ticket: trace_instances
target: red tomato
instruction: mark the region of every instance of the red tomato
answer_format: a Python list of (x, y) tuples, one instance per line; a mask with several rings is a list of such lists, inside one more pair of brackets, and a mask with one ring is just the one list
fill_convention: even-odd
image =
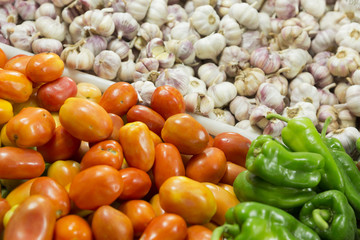
[(35, 239), (52, 240), (54, 227), (55, 227), (56, 217), (55, 210), (51, 199), (45, 196), (39, 195), (33, 195), (28, 198), (16, 208), (5, 229), (4, 234), (4, 240), (23, 240), (24, 238), (29, 239)]
[(11, 70), (0, 70), (0, 98), (12, 101), (16, 103), (21, 103), (25, 102), (29, 99), (31, 95), (33, 90), (32, 83), (25, 75), (19, 72)]
[(250, 146), (251, 142), (250, 140), (243, 136), (237, 133), (229, 132), (219, 133), (214, 139), (214, 143), (213, 146), (218, 148), (222, 150), (225, 154), (227, 160), (243, 167), (245, 167), (246, 156)]
[(144, 123), (148, 126), (149, 130), (150, 130), (159, 135), (161, 135), (161, 131), (163, 126), (165, 122), (164, 118), (161, 115), (150, 108), (145, 106), (140, 105), (136, 105), (132, 107), (131, 107), (126, 116), (127, 120), (127, 122), (132, 122), (139, 121)]
[(3, 68), (8, 59), (7, 58), (7, 57), (4, 51), (0, 48), (0, 68)]
[(187, 227), (186, 223), (182, 217), (176, 214), (166, 213), (164, 214), (153, 218), (147, 226), (140, 238), (140, 240), (185, 240), (187, 233)]
[(0, 179), (28, 179), (40, 176), (44, 172), (45, 168), (45, 163), (43, 158), (40, 153), (34, 150), (30, 149), (25, 149), (14, 147), (0, 147)]
[(55, 225), (54, 237), (53, 240), (68, 240), (72, 239), (81, 240), (92, 240), (92, 234), (91, 229), (87, 221), (80, 217), (81, 216), (71, 214), (58, 219)]
[(113, 125), (113, 130), (111, 134), (108, 138), (110, 140), (114, 140), (119, 142), (119, 131), (122, 126), (124, 126), (124, 122), (122, 118), (119, 116), (115, 114), (111, 113), (109, 113), (109, 115), (112, 121)]
[(124, 188), (119, 198), (120, 199), (122, 200), (139, 199), (143, 198), (150, 190), (152, 183), (150, 178), (148, 174), (144, 171), (136, 168), (129, 167), (127, 168), (121, 169), (119, 172), (121, 176), (124, 183)]
[(229, 161), (227, 161), (226, 164), (226, 170), (224, 175), (220, 181), (221, 183), (230, 184), (228, 185), (233, 185), (233, 183), (238, 174), (246, 170), (247, 169), (241, 166), (236, 164)]
[(99, 105), (103, 107), (107, 112), (116, 114), (120, 116), (126, 114), (129, 109), (136, 104), (138, 100), (137, 93), (133, 86), (131, 84), (124, 82), (117, 82), (107, 88), (101, 97), (99, 103)]
[(187, 154), (191, 155), (200, 153), (207, 147), (209, 140), (209, 135), (205, 128), (191, 116), (185, 113), (181, 113), (172, 116), (166, 120), (163, 128), (161, 134), (162, 139), (166, 142), (174, 144), (182, 154)]
[(58, 160), (51, 164), (47, 172), (47, 176), (50, 177), (56, 181), (62, 186), (65, 187), (69, 185), (73, 180), (76, 175), (80, 172), (80, 165), (78, 162), (70, 160), (62, 161), (64, 160)]
[(125, 214), (114, 208), (110, 206), (105, 205), (98, 208), (95, 212), (93, 216), (91, 225), (92, 231), (96, 240), (115, 240), (119, 239), (126, 240), (133, 240), (133, 229), (132, 224), (129, 218)]
[(186, 240), (211, 240), (212, 232), (212, 231), (205, 227), (201, 225), (193, 225), (187, 228), (187, 235)]
[(154, 164), (153, 169), (154, 180), (157, 188), (159, 189), (163, 182), (170, 177), (175, 176), (185, 176), (185, 168), (179, 151), (173, 144), (169, 143), (159, 143), (155, 149), (155, 160)]
[(86, 169), (78, 173), (74, 178), (71, 184), (70, 189), (69, 195), (71, 200), (73, 200), (77, 207), (81, 209), (86, 209), (90, 210), (95, 209), (101, 206), (110, 204), (116, 200), (120, 195), (124, 188), (124, 184), (120, 174), (115, 168), (105, 165), (98, 165)]
[(3, 220), (5, 215), (8, 210), (10, 210), (11, 206), (7, 200), (2, 198), (0, 198), (0, 233), (4, 232), (3, 231), (4, 226), (3, 224)]
[(39, 105), (49, 111), (58, 111), (67, 98), (75, 97), (77, 93), (77, 86), (75, 82), (71, 78), (67, 77), (61, 77), (53, 81), (46, 83), (40, 86), (37, 92), (37, 97)]
[(26, 66), (32, 56), (26, 55), (19, 55), (9, 59), (4, 66), (3, 69), (12, 70), (20, 72), (25, 75), (26, 73)]
[(122, 212), (127, 215), (132, 223), (133, 228), (134, 232), (134, 236), (137, 237), (141, 236), (149, 222), (155, 217), (155, 213), (153, 209), (151, 204), (143, 200), (129, 200), (131, 201), (127, 201), (120, 205), (118, 209)]
[(46, 52), (33, 55), (26, 66), (26, 76), (28, 76), (30, 80), (36, 83), (43, 82), (49, 82), (53, 81), (57, 79), (62, 75), (64, 68), (64, 63), (58, 55), (54, 53), (49, 52)]
[(86, 152), (81, 161), (81, 168), (82, 170), (96, 165), (108, 165), (114, 167), (115, 169), (119, 169), (122, 165), (123, 161), (123, 151), (121, 145), (117, 142), (113, 140), (105, 140), (96, 144), (90, 148), (88, 152)]

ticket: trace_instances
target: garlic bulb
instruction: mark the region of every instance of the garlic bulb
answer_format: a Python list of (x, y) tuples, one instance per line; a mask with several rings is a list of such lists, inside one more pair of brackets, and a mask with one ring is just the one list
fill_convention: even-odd
[(360, 22), (360, 16), (359, 3), (358, 1), (340, 0), (338, 1), (337, 2), (339, 11), (345, 13), (346, 15), (351, 21)]
[(319, 18), (325, 13), (326, 7), (326, 0), (319, 0), (315, 1), (309, 0), (301, 0), (301, 6), (305, 12), (306, 12), (317, 18)]
[(32, 51), (36, 54), (44, 52), (51, 52), (55, 53), (60, 56), (62, 51), (63, 51), (63, 47), (62, 43), (58, 40), (49, 38), (40, 38), (42, 39), (37, 39), (32, 42)]
[(72, 0), (52, 0), (52, 2), (55, 6), (60, 8), (65, 6), (72, 2)]
[(151, 24), (151, 23), (146, 22), (141, 24), (139, 30), (138, 30), (136, 39), (134, 45), (136, 49), (140, 50), (145, 47), (147, 43), (151, 40), (155, 38), (159, 38), (161, 39), (163, 38), (163, 34), (159, 27), (155, 24)]
[(325, 51), (332, 50), (336, 48), (335, 35), (336, 33), (334, 29), (329, 28), (318, 32), (313, 40), (312, 39), (311, 46), (311, 50), (315, 53), (319, 53)]
[(336, 31), (338, 31), (342, 25), (350, 23), (350, 21), (344, 13), (336, 11), (329, 11), (325, 13), (325, 14), (320, 20), (319, 25), (320, 23), (320, 29), (323, 30), (328, 29), (332, 29)]
[(261, 83), (265, 82), (266, 77), (264, 73), (261, 69), (257, 68), (247, 68), (242, 71), (241, 70), (235, 78), (235, 80), (234, 84), (237, 89), (238, 94), (241, 96), (245, 96), (250, 97), (255, 95)]
[(188, 94), (191, 93), (195, 92), (200, 94), (205, 95), (207, 90), (206, 91), (206, 86), (205, 82), (195, 77), (190, 77), (189, 87), (188, 90)]
[(318, 22), (318, 19), (316, 18), (312, 15), (307, 13), (308, 12), (301, 11), (297, 16), (297, 17), (301, 22), (301, 26), (307, 30), (310, 37), (312, 38), (318, 33), (320, 26)]
[(148, 9), (145, 20), (146, 22), (158, 25), (159, 27), (166, 23), (168, 14), (167, 6), (167, 0), (152, 0)]
[(200, 59), (210, 59), (216, 63), (218, 55), (221, 53), (226, 46), (226, 41), (224, 36), (218, 33), (215, 33), (210, 35), (196, 41), (194, 45), (196, 54), (196, 57)]
[(196, 7), (195, 8), (194, 1), (192, 0), (188, 1), (186, 1), (185, 5), (184, 3), (184, 8), (189, 17), (191, 16), (194, 11)]
[(193, 67), (178, 63), (179, 64), (175, 64), (172, 68), (173, 69), (178, 69), (186, 73), (190, 76), (195, 76), (195, 71)]
[(220, 108), (214, 108), (208, 115), (208, 117), (213, 120), (228, 124), (234, 126), (235, 124), (235, 119), (233, 115), (232, 115), (230, 111), (226, 110), (218, 109)]
[(199, 114), (206, 116), (208, 116), (209, 113), (214, 110), (214, 103), (213, 99), (205, 94), (203, 94), (196, 92), (190, 92), (192, 93), (188, 93), (184, 96), (185, 106), (185, 110), (188, 112)]
[(308, 102), (313, 104), (316, 109), (318, 109), (320, 105), (320, 97), (316, 87), (313, 86), (307, 83), (300, 83), (296, 88), (291, 91), (290, 101), (290, 106), (292, 106), (298, 102)]
[(80, 70), (91, 70), (93, 66), (94, 60), (94, 56), (91, 50), (88, 49), (83, 47), (84, 41), (81, 41), (73, 45), (67, 46), (62, 52), (60, 57), (68, 68)]
[(253, 99), (249, 99), (245, 97), (241, 96), (237, 96), (230, 102), (229, 107), (230, 112), (234, 115), (234, 116), (236, 120), (240, 121), (249, 119), (250, 114), (252, 110), (255, 106), (255, 100)]
[(320, 105), (332, 105), (339, 104), (339, 102), (335, 94), (329, 91), (331, 90), (328, 90), (336, 86), (336, 85), (337, 84), (333, 83), (321, 89), (319, 88), (318, 90), (320, 98)]
[(129, 56), (127, 61), (123, 61), (120, 63), (120, 67), (117, 74), (117, 81), (120, 81), (131, 82), (134, 80), (133, 77), (135, 71), (135, 67), (134, 56), (130, 50)]
[(319, 121), (317, 126), (315, 127), (317, 128), (319, 132), (321, 132), (323, 128), (325, 122), (328, 117), (331, 117), (331, 121), (326, 131), (328, 133), (335, 130), (339, 128), (338, 115), (338, 111), (334, 106), (328, 105), (321, 105), (318, 110), (317, 115), (318, 121)]
[(286, 49), (279, 52), (281, 60), (281, 64), (282, 68), (287, 68), (287, 71), (283, 72), (283, 74), (286, 78), (291, 79), (293, 78), (301, 72), (307, 63), (310, 63), (311, 59), (312, 59), (310, 54), (306, 51), (302, 49)]
[(273, 109), (278, 113), (281, 113), (285, 107), (284, 97), (273, 84), (264, 82), (265, 83), (261, 83), (256, 94), (256, 98), (255, 98), (258, 104), (261, 104)]
[(281, 134), (282, 129), (286, 126), (287, 123), (278, 119), (273, 119), (269, 120), (268, 124), (264, 127), (263, 132), (264, 135), (270, 135), (274, 137), (279, 137)]
[(317, 63), (323, 66), (326, 66), (329, 58), (334, 55), (334, 53), (327, 51), (323, 51), (318, 53), (313, 57), (313, 62)]
[(200, 66), (197, 73), (199, 77), (208, 87), (225, 81), (226, 79), (226, 73), (225, 73), (223, 65), (220, 65), (220, 67), (215, 64), (211, 62), (207, 63), (206, 63)]
[(113, 51), (118, 54), (121, 59), (122, 60), (128, 57), (130, 49), (129, 43), (123, 40), (117, 39), (117, 38), (108, 42), (107, 49)]
[(360, 136), (360, 132), (354, 127), (348, 127), (340, 129), (339, 129), (328, 133), (326, 136), (327, 137), (335, 138), (339, 140), (343, 146), (345, 150), (348, 154), (350, 154), (354, 151), (356, 151), (356, 142), (357, 140)]
[(360, 85), (350, 85), (346, 90), (346, 96), (345, 94), (346, 101), (345, 106), (349, 109), (351, 113), (358, 117), (360, 116), (360, 98), (359, 100), (360, 94)]
[(321, 88), (323, 88), (333, 83), (333, 77), (330, 73), (329, 68), (328, 70), (327, 66), (323, 66), (317, 63), (311, 63), (306, 66), (306, 70), (312, 74), (314, 78), (315, 82), (315, 86), (317, 86)]
[(150, 40), (146, 46), (146, 55), (151, 58), (153, 57), (157, 59), (159, 62), (161, 68), (169, 68), (173, 66), (175, 62), (175, 54), (172, 53), (167, 51), (165, 44), (163, 40), (159, 38), (155, 38), (151, 40)]
[(232, 5), (236, 3), (241, 3), (241, 0), (219, 0), (217, 4), (217, 11), (220, 17), (224, 17), (228, 15), (229, 10)]
[(35, 19), (37, 19), (42, 16), (47, 16), (53, 18), (51, 19), (56, 19), (56, 18), (59, 14), (58, 10), (57, 9), (54, 4), (50, 3), (44, 3), (38, 7), (35, 12)]
[(107, 42), (106, 38), (98, 35), (93, 35), (85, 39), (85, 43), (84, 43), (83, 47), (88, 49), (91, 50), (95, 57), (96, 56), (102, 51), (107, 49)]
[(258, 11), (253, 7), (247, 3), (234, 3), (230, 8), (228, 13), (230, 17), (234, 18), (241, 25), (249, 29), (254, 30), (258, 28), (259, 24), (259, 22)]
[(191, 22), (181, 22), (177, 24), (171, 29), (171, 31), (170, 36), (171, 34), (171, 39), (179, 40), (183, 40), (186, 39), (191, 41), (194, 43), (201, 38), (200, 37), (200, 36), (194, 28)]
[(38, 38), (39, 34), (36, 29), (35, 22), (31, 21), (25, 21), (19, 25), (17, 25), (14, 27), (12, 32), (9, 38), (10, 41), (13, 46), (20, 49), (31, 52), (32, 42)]
[(130, 14), (138, 21), (142, 21), (145, 17), (147, 13), (150, 6), (151, 1), (147, 0), (126, 0), (125, 5), (125, 11)]
[(128, 40), (132, 40), (135, 37), (140, 26), (136, 20), (136, 19), (132, 17), (129, 13), (113, 13), (112, 15), (112, 19), (114, 23), (115, 27), (115, 31), (117, 32), (117, 37), (120, 39), (124, 38)]
[(175, 55), (176, 59), (176, 61), (184, 64), (191, 65), (195, 63), (195, 50), (192, 42), (189, 40), (183, 39), (185, 40), (170, 40), (165, 42), (165, 46), (167, 50)]
[(299, 0), (275, 0), (275, 4), (274, 9), (277, 17), (281, 19), (288, 19), (296, 16), (299, 12)]
[(269, 121), (270, 120), (266, 119), (266, 116), (271, 113), (276, 113), (275, 110), (268, 107), (264, 105), (256, 105), (252, 110), (250, 114), (249, 119), (251, 125), (255, 125), (261, 129), (264, 129), (268, 123)]
[(17, 23), (18, 21), (18, 13), (16, 9), (13, 4), (9, 3), (2, 5), (0, 9), (0, 22), (2, 25), (6, 23)]
[(166, 24), (170, 29), (174, 27), (177, 23), (182, 22), (184, 22), (188, 20), (188, 15), (185, 10), (181, 5), (177, 4), (171, 4), (173, 5), (168, 5), (168, 21)]
[(264, 34), (259, 31), (253, 31), (247, 30), (249, 31), (245, 31), (242, 35), (241, 45), (240, 46), (245, 49), (251, 54), (255, 49), (267, 46), (268, 44), (268, 42), (265, 34)]
[(350, 84), (346, 82), (338, 82), (336, 86), (334, 92), (339, 102), (339, 103), (343, 104), (346, 103), (346, 92), (347, 90), (350, 86)]
[(64, 41), (67, 30), (65, 23), (61, 23), (59, 18), (58, 16), (55, 20), (50, 17), (46, 16), (43, 16), (36, 19), (35, 24), (36, 28), (40, 33), (43, 36), (47, 38), (52, 38), (60, 41)]
[(278, 42), (281, 49), (294, 48), (300, 48), (305, 50), (309, 50), (311, 42), (310, 37), (309, 37), (307, 32), (301, 27), (297, 26), (285, 26), (281, 31), (279, 35), (278, 36)]
[(356, 127), (356, 116), (355, 116), (347, 109), (343, 109), (338, 111), (338, 116), (340, 127), (341, 128), (352, 127)]
[(184, 95), (188, 92), (188, 89), (190, 80), (190, 76), (182, 71), (177, 69), (164, 69), (166, 70), (162, 71), (158, 77), (155, 82), (155, 86), (157, 87), (165, 85), (169, 85), (178, 89), (181, 94)]
[(314, 106), (314, 105), (308, 102), (297, 102), (297, 103), (290, 107), (290, 106), (285, 108), (282, 115), (286, 117), (291, 119), (295, 118), (304, 117), (308, 117), (316, 127), (317, 123), (318, 125), (318, 119), (316, 113), (317, 113), (317, 109)]
[(239, 128), (246, 131), (247, 132), (257, 135), (261, 135), (262, 133), (262, 132), (257, 126), (253, 125), (251, 125), (249, 120), (245, 119), (247, 120), (242, 120), (235, 124), (235, 127), (238, 128)]
[(141, 104), (148, 106), (150, 106), (151, 100), (152, 95), (156, 88), (153, 82), (147, 81), (137, 81), (130, 84), (134, 87), (137, 92), (138, 96), (138, 102)]
[(135, 64), (135, 70), (133, 76), (134, 82), (139, 81), (148, 81), (155, 82), (159, 75), (160, 74), (159, 69), (159, 62), (157, 59), (153, 58), (144, 58), (140, 60)]
[(268, 0), (264, 2), (262, 7), (260, 11), (262, 13), (264, 13), (270, 16), (274, 15), (275, 11), (275, 4), (276, 0)]
[(225, 47), (222, 53), (219, 61), (219, 65), (225, 67), (225, 71), (228, 77), (235, 77), (241, 69), (245, 69), (249, 66), (249, 62), (250, 56), (247, 50), (243, 48), (236, 46), (228, 46), (230, 47)]
[(14, 5), (15, 9), (16, 8), (18, 13), (22, 20), (35, 20), (35, 13), (38, 7), (38, 4), (33, 0), (15, 0)]
[(279, 54), (273, 51), (265, 47), (263, 47), (257, 49), (253, 51), (250, 57), (250, 62), (252, 66), (260, 68), (267, 74), (273, 73), (277, 71), (280, 67), (281, 61)]
[(354, 71), (351, 77), (352, 83), (358, 85), (360, 85), (360, 68), (358, 68), (358, 69)]
[(305, 72), (303, 72), (299, 74), (293, 79), (291, 81), (289, 84), (289, 88), (288, 91), (290, 95), (292, 91), (293, 90), (298, 87), (301, 83), (307, 83), (311, 85), (315, 85), (315, 81), (311, 73)]
[(194, 12), (191, 17), (191, 21), (196, 31), (201, 35), (206, 36), (214, 32), (218, 29), (219, 25), (220, 19), (213, 7), (209, 5), (204, 5), (196, 8)]
[(266, 79), (265, 81), (266, 83), (270, 83), (274, 85), (280, 93), (281, 95), (286, 96), (288, 93), (288, 84), (289, 86), (288, 80), (284, 77), (280, 75), (276, 75)]
[(120, 67), (121, 61), (120, 57), (114, 52), (112, 51), (107, 50), (103, 50), (95, 57), (93, 66), (93, 70), (97, 76), (110, 80), (114, 80), (117, 75), (117, 73)]
[(339, 46), (343, 46), (347, 47), (352, 48), (357, 51), (360, 52), (360, 24), (356, 22), (353, 22), (348, 24), (344, 24), (338, 31), (335, 38), (336, 42)]
[[(74, 1), (62, 9), (61, 14), (62, 19), (65, 23), (70, 24), (75, 18), (76, 17), (81, 15), (85, 13), (86, 11), (87, 10), (83, 9), (83, 5), (77, 0)], [(59, 9), (58, 7), (57, 9)]]
[(331, 74), (335, 76), (344, 77), (348, 76), (351, 73), (357, 69), (360, 65), (360, 57), (359, 53), (355, 50), (351, 48), (340, 46), (337, 50), (336, 54), (334, 56), (330, 57), (328, 61), (327, 66)]
[(211, 97), (214, 101), (216, 107), (220, 108), (226, 106), (232, 100), (236, 97), (237, 93), (237, 89), (236, 88), (232, 83), (228, 82), (222, 82), (217, 84), (216, 84), (209, 87), (207, 91), (207, 95)]
[(225, 37), (227, 46), (228, 45), (238, 45), (241, 43), (242, 39), (242, 33), (245, 31), (241, 29), (239, 24), (237, 23), (235, 19), (231, 18), (229, 15), (225, 15), (220, 21), (219, 25), (219, 29), (218, 33), (221, 33)]
[(194, 7), (195, 8), (205, 5), (209, 5), (213, 7), (215, 7), (217, 3), (217, 1), (215, 0), (192, 0)]

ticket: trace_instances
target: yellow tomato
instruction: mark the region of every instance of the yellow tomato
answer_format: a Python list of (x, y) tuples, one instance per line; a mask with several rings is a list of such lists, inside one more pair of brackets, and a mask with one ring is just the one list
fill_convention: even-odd
[(56, 127), (60, 126), (61, 124), (59, 118), (59, 113), (57, 112), (51, 112), (51, 114), (53, 117), (55, 121)]
[(15, 210), (19, 205), (20, 204), (17, 204), (13, 206), (5, 213), (3, 220), (3, 224), (5, 228), (10, 219), (13, 215)]
[(51, 164), (47, 172), (47, 176), (50, 177), (56, 181), (61, 185), (66, 188), (72, 181), (75, 175), (80, 172), (80, 165), (78, 162), (71, 160), (62, 161), (64, 160), (58, 160)]
[(6, 133), (6, 123), (2, 128), (0, 133), (0, 137), (2, 146), (17, 146), (11, 142)]
[(0, 125), (5, 123), (9, 121), (13, 116), (13, 108), (11, 103), (10, 102), (3, 99), (0, 99)]
[(21, 184), (14, 189), (7, 195), (6, 199), (11, 206), (14, 206), (21, 203), (30, 196), (30, 191), (32, 184), (35, 180), (37, 178), (33, 178)]
[(102, 95), (101, 91), (96, 85), (89, 83), (78, 83), (77, 86), (77, 95), (76, 97), (87, 99), (92, 101), (98, 103)]

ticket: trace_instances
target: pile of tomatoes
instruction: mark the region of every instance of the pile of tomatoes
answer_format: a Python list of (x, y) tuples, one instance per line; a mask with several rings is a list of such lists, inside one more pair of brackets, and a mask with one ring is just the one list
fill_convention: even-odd
[(239, 134), (227, 132), (214, 136), (209, 135), (205, 128), (192, 117), (185, 113), (184, 99), (177, 89), (170, 86), (158, 87), (152, 95), (151, 106), (139, 105), (137, 91), (127, 82), (116, 82), (103, 93), (94, 84), (74, 82), (70, 77), (63, 76), (64, 64), (57, 54), (43, 53), (32, 56), (19, 55), (9, 59), (0, 48), (0, 171), (1, 187), (0, 210), (0, 230), (4, 240), (31, 239), (93, 239), (100, 240), (105, 239), (178, 240), (210, 239), (214, 228), (224, 223), (226, 210), (238, 203), (231, 185), (238, 173), (244, 170), (244, 161), (251, 141)]

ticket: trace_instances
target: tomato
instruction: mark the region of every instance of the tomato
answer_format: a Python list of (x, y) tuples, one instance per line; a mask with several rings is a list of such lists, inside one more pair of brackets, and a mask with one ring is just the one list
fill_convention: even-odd
[(47, 176), (53, 179), (58, 182), (61, 186), (65, 187), (69, 185), (73, 180), (76, 175), (80, 172), (80, 165), (78, 162), (70, 160), (62, 161), (64, 160), (58, 160), (51, 164), (47, 172)]
[(212, 235), (212, 231), (205, 227), (201, 225), (193, 225), (187, 228), (187, 235), (186, 240), (210, 240)]
[(0, 141), (3, 147), (4, 146), (15, 146), (13, 147), (17, 146), (11, 142), (6, 133), (6, 128), (7, 124), (4, 124), (1, 130), (0, 135), (1, 141)]
[(202, 153), (194, 155), (189, 161), (186, 166), (186, 176), (194, 180), (201, 182), (209, 182), (217, 184), (221, 179), (224, 175), (226, 171), (226, 159), (225, 155), (222, 150), (214, 147), (210, 147), (205, 149)]
[(225, 183), (228, 184), (233, 185), (233, 183), (238, 174), (246, 170), (246, 168), (236, 164), (229, 161), (227, 161), (226, 164), (226, 170), (224, 175), (220, 181), (221, 183)]
[(227, 191), (231, 193), (233, 195), (235, 195), (235, 193), (232, 185), (221, 183), (220, 183), (217, 185), (223, 188)]
[(164, 214), (165, 212), (162, 208), (160, 204), (159, 194), (158, 193), (154, 195), (150, 200), (150, 204), (151, 204), (156, 216), (158, 216)]
[(107, 88), (101, 97), (99, 103), (99, 105), (103, 107), (107, 112), (116, 114), (120, 116), (126, 114), (129, 109), (136, 104), (138, 100), (137, 93), (133, 86), (131, 84), (124, 82), (116, 82)]
[(42, 177), (36, 178), (36, 179), (33, 183), (30, 189), (30, 195), (40, 194), (41, 195), (49, 197), (52, 201), (56, 211), (56, 216), (59, 217), (67, 215), (70, 211), (70, 200), (67, 192), (64, 187), (51, 178), (49, 177), (44, 176)]
[(8, 60), (6, 55), (4, 51), (0, 48), (0, 68), (3, 68), (5, 64)]
[(127, 240), (133, 240), (133, 229), (132, 224), (129, 218), (125, 214), (118, 210), (110, 206), (105, 205), (98, 208), (95, 212), (92, 219), (91, 228), (93, 233), (96, 240), (114, 240), (118, 239)]
[(0, 233), (2, 233), (4, 225), (4, 222), (3, 222), (5, 214), (10, 210), (11, 206), (7, 200), (2, 198), (0, 198)]
[(154, 164), (153, 169), (154, 180), (157, 188), (159, 189), (163, 182), (167, 179), (172, 176), (185, 176), (185, 168), (179, 151), (173, 144), (169, 143), (159, 143), (155, 148), (155, 160)]
[(10, 70), (14, 70), (20, 72), (25, 75), (26, 73), (26, 66), (32, 56), (26, 55), (20, 55), (12, 58), (7, 61), (3, 68), (4, 69)]
[(120, 199), (122, 200), (139, 199), (143, 198), (150, 190), (152, 183), (150, 178), (148, 174), (144, 171), (136, 168), (130, 167), (122, 169), (119, 172), (121, 176), (124, 183), (124, 188), (119, 198)]
[(25, 102), (29, 99), (32, 93), (33, 88), (32, 86), (32, 82), (23, 74), (19, 72), (11, 70), (0, 70), (0, 98), (3, 99), (12, 101), (16, 103), (20, 103)]
[(178, 214), (184, 218), (188, 224), (202, 224), (210, 221), (210, 220), (216, 212), (216, 201), (214, 196), (210, 190), (205, 186), (199, 182), (183, 176), (175, 176), (167, 179), (162, 185), (159, 190), (160, 205), (166, 212)]
[(40, 176), (44, 172), (45, 168), (45, 163), (43, 158), (40, 153), (34, 150), (30, 149), (25, 149), (13, 147), (2, 147), (0, 150), (0, 179), (28, 179)]
[(119, 138), (119, 132), (120, 128), (124, 125), (124, 123), (123, 119), (119, 116), (115, 114), (111, 113), (109, 113), (109, 115), (112, 121), (113, 125), (113, 130), (111, 134), (107, 139), (111, 140), (120, 141)]
[(63, 73), (64, 67), (64, 63), (58, 55), (54, 53), (49, 52), (46, 52), (33, 55), (26, 66), (26, 76), (28, 76), (30, 80), (36, 83), (43, 82), (50, 82), (55, 80), (59, 78)]
[(113, 140), (105, 140), (98, 143), (93, 146), (86, 152), (81, 161), (81, 168), (82, 170), (96, 165), (108, 165), (113, 167), (116, 169), (120, 169), (121, 166), (123, 162), (123, 151), (121, 145), (117, 142)]
[(186, 223), (182, 217), (176, 214), (168, 213), (163, 214), (152, 219), (145, 229), (143, 234), (141, 235), (140, 240), (185, 240), (187, 233), (187, 228)]
[(33, 195), (28, 198), (16, 208), (13, 215), (10, 219), (5, 229), (4, 234), (4, 240), (12, 240), (23, 239), (26, 235), (26, 239), (35, 239), (52, 240), (53, 232), (55, 226), (56, 218), (55, 210), (51, 200), (48, 197), (40, 195)]
[(91, 142), (96, 142), (104, 140), (110, 136), (112, 132), (113, 128), (112, 120), (106, 111), (99, 105), (89, 100), (78, 98), (72, 98), (67, 99), (61, 107), (59, 111), (59, 118), (61, 123), (68, 132), (75, 137), (81, 140)]
[(22, 109), (29, 107), (41, 107), (38, 104), (37, 99), (37, 95), (36, 97), (37, 91), (37, 89), (33, 89), (32, 91), (33, 91), (28, 100), (24, 102), (18, 103), (13, 103), (14, 115), (18, 114)]
[(160, 86), (156, 88), (152, 95), (150, 107), (155, 111), (161, 115), (164, 119), (166, 119), (173, 115), (180, 113), (184, 113), (185, 111), (185, 102), (183, 97), (181, 93), (175, 88), (171, 86), (165, 85), (164, 86)]
[(71, 214), (58, 219), (55, 225), (54, 236), (53, 240), (68, 240), (72, 239), (81, 240), (92, 240), (92, 234), (90, 226), (87, 222), (87, 221), (80, 217), (81, 216)]
[(70, 189), (69, 195), (71, 200), (73, 200), (77, 207), (81, 209), (85, 209), (92, 210), (97, 208), (101, 206), (110, 204), (117, 199), (120, 195), (124, 188), (124, 184), (120, 173), (114, 168), (110, 166), (104, 165), (98, 165), (86, 169), (78, 173), (74, 178), (71, 184)]
[(152, 139), (154, 143), (155, 148), (157, 145), (158, 144), (163, 142), (160, 136), (155, 133), (152, 131), (150, 131), (150, 134)]
[(91, 83), (87, 83), (83, 82), (77, 84), (77, 93), (76, 97), (85, 99), (98, 103), (100, 99), (102, 94), (100, 88), (95, 85)]
[(75, 97), (77, 93), (77, 86), (75, 82), (71, 78), (67, 77), (60, 77), (54, 81), (46, 83), (41, 86), (40, 87), (37, 92), (37, 98), (40, 106), (50, 111), (58, 111), (67, 98), (71, 97)]
[(155, 213), (153, 209), (151, 204), (143, 200), (129, 200), (131, 201), (127, 201), (120, 205), (118, 209), (126, 215), (128, 216), (132, 224), (134, 232), (134, 237), (139, 237), (144, 231), (149, 222), (155, 217)]
[(17, 145), (17, 146), (26, 148), (31, 147), (44, 145), (46, 143), (51, 139), (54, 133), (55, 129), (55, 122), (51, 114), (45, 109), (32, 107), (22, 109), (19, 113), (9, 120), (7, 124), (6, 133), (11, 142)]
[(182, 154), (187, 154), (191, 155), (200, 153), (207, 147), (209, 140), (209, 135), (205, 128), (191, 116), (185, 113), (181, 113), (172, 116), (166, 120), (163, 128), (161, 134), (162, 139), (166, 142), (174, 144)]
[(0, 99), (0, 125), (1, 125), (9, 121), (13, 116), (13, 107), (11, 103), (3, 99)]
[(145, 123), (151, 131), (152, 131), (158, 135), (161, 135), (161, 131), (163, 126), (165, 122), (164, 118), (161, 115), (150, 108), (145, 106), (140, 105), (136, 105), (132, 107), (131, 107), (127, 113), (126, 115), (127, 121), (128, 122), (132, 122), (139, 121)]
[(207, 147), (213, 147), (214, 139), (210, 134), (209, 136), (209, 141)]
[(237, 133), (231, 132), (225, 132), (219, 134), (214, 138), (214, 142), (213, 146), (218, 148), (222, 150), (225, 154), (227, 160), (243, 167), (245, 167), (246, 156), (250, 146), (251, 142), (250, 140), (243, 136)]
[(146, 172), (152, 168), (154, 162), (155, 156), (155, 147), (149, 130), (146, 124), (137, 121), (137, 122), (128, 123), (120, 128), (120, 136), (119, 134), (120, 143), (123, 148), (124, 155), (127, 162), (129, 166), (137, 168), (142, 170)]
[(13, 215), (15, 210), (16, 210), (19, 205), (20, 204), (15, 204), (17, 205), (11, 206), (11, 207), (5, 214), (3, 220), (3, 227), (6, 227), (10, 219)]
[(32, 185), (36, 178), (35, 178), (28, 180), (18, 186), (9, 193), (6, 197), (6, 199), (8, 202), (12, 207), (16, 205), (21, 203), (30, 196), (30, 190)]

